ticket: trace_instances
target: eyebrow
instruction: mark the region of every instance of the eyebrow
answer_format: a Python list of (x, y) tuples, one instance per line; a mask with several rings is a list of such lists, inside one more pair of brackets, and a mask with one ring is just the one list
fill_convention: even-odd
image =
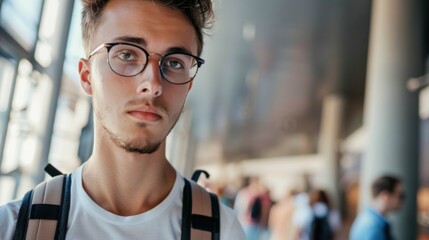
[(176, 52), (177, 54), (177, 52), (190, 54), (192, 55), (191, 51), (190, 51), (187, 49), (183, 47), (170, 47), (172, 48), (168, 48), (166, 52), (167, 53)]
[(129, 36), (122, 36), (112, 39), (115, 41), (120, 41), (132, 43), (143, 46), (146, 46), (146, 40), (144, 38)]
[[(147, 43), (145, 39), (140, 37), (126, 36), (119, 36), (121, 37), (114, 38), (113, 41), (118, 41), (132, 43), (141, 46), (146, 46), (147, 44)], [(183, 53), (192, 54), (192, 52), (186, 48), (181, 46), (176, 46), (178, 47), (171, 47), (166, 50), (165, 53), (175, 52), (179, 52)]]

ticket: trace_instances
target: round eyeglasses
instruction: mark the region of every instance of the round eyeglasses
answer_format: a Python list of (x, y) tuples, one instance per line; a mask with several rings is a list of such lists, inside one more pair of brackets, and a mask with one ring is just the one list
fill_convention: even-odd
[[(159, 55), (157, 54), (149, 54), (146, 50), (139, 46), (130, 43), (122, 42), (115, 43), (103, 43), (92, 51), (88, 58), (89, 60), (96, 52), (105, 47), (108, 53), (108, 64), (112, 71), (121, 76), (128, 77), (132, 77), (137, 75), (144, 71), (151, 55)], [(198, 71), (198, 70), (205, 61), (197, 56), (184, 52), (170, 52), (164, 55), (160, 55), (159, 64), (160, 73), (163, 78), (170, 83), (179, 85), (188, 83), (194, 79)]]

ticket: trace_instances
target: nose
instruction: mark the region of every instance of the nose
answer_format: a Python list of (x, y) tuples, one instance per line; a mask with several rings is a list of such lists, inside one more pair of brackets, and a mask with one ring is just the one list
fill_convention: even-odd
[(149, 60), (144, 70), (141, 74), (137, 76), (138, 80), (137, 91), (138, 94), (142, 94), (152, 98), (158, 97), (162, 95), (163, 91), (163, 80), (158, 66), (158, 62), (154, 59), (151, 61)]

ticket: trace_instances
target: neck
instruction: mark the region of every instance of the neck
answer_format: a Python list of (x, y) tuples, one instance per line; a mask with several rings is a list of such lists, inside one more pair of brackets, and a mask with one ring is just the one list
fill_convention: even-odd
[(126, 216), (135, 215), (150, 210), (164, 200), (170, 192), (175, 182), (176, 173), (174, 169), (165, 158), (165, 140), (156, 152), (148, 154), (129, 153), (115, 145), (109, 144), (103, 145), (99, 144), (95, 144), (93, 154), (86, 164), (83, 170), (83, 187), (88, 194), (98, 205), (107, 210), (118, 215)]
[(386, 206), (384, 205), (386, 205), (383, 201), (379, 199), (375, 199), (375, 201), (374, 199), (371, 205), (373, 209), (382, 215), (385, 216), (387, 212), (388, 212)]

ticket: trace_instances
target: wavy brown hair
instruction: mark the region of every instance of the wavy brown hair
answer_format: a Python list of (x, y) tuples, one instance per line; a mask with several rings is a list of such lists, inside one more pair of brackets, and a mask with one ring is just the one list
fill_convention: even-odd
[[(198, 45), (198, 50), (197, 54), (200, 56), (203, 48), (203, 35), (204, 31), (211, 28), (214, 21), (214, 16), (212, 2), (211, 0), (152, 0), (152, 1), (181, 12), (190, 22), (193, 26), (197, 35)], [(101, 15), (105, 6), (109, 0), (81, 0), (83, 7), (81, 18), (82, 35), (85, 52), (88, 55), (91, 50), (91, 43)]]

